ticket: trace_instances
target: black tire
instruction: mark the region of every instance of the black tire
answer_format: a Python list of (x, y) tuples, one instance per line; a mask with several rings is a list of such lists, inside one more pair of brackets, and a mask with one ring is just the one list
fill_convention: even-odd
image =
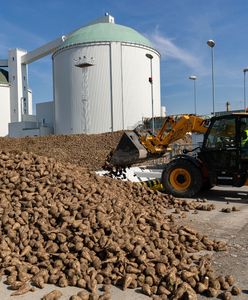
[(212, 185), (208, 179), (206, 182), (203, 182), (202, 187), (203, 188), (200, 190), (205, 191), (211, 190), (214, 186), (213, 183)]
[(164, 189), (165, 187), (165, 192), (177, 197), (191, 197), (197, 194), (201, 190), (203, 181), (201, 172), (199, 168), (192, 162), (190, 160), (179, 158), (180, 159), (175, 159), (168, 163), (165, 168), (162, 174), (162, 182)]

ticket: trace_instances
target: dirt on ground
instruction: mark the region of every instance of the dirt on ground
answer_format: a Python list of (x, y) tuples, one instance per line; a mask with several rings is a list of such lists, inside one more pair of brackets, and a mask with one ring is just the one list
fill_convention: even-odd
[[(62, 164), (53, 159), (24, 152), (9, 153), (0, 151), (0, 273), (7, 276), (6, 282), (12, 291), (11, 296), (23, 295), (34, 290), (33, 286), (44, 289), (46, 283), (55, 284), (60, 287), (75, 286), (87, 289), (91, 294), (90, 299), (97, 299), (97, 284), (121, 286), (122, 289), (139, 287), (146, 296), (157, 295), (179, 300), (179, 294), (191, 295), (196, 299), (198, 293), (203, 293), (197, 286), (202, 284), (202, 277), (213, 273), (207, 256), (193, 255), (200, 250), (226, 251), (226, 244), (218, 241), (212, 241), (186, 226), (177, 226), (174, 215), (167, 212), (173, 208), (180, 217), (186, 217), (186, 211), (201, 210), (211, 211), (214, 207), (210, 205), (176, 199), (171, 196), (157, 192), (140, 185), (100, 176), (71, 164)], [(231, 288), (235, 284), (226, 277), (223, 281)], [(220, 283), (216, 275), (211, 281)], [(187, 280), (194, 275), (191, 285)], [(220, 285), (215, 292), (220, 292)]]
[(97, 134), (87, 135), (83, 134), (73, 135), (56, 135), (40, 137), (9, 138), (0, 138), (0, 150), (3, 151), (16, 151), (15, 150), (28, 152), (32, 152), (36, 154), (53, 158), (61, 162), (68, 162), (79, 166), (88, 168), (91, 170), (96, 170), (102, 167), (109, 152), (116, 147), (124, 131), (118, 131), (111, 133)]
[[(102, 168), (109, 153), (117, 146), (124, 131), (117, 131), (115, 132), (88, 135), (84, 134), (64, 135), (54, 135), (39, 137), (10, 138), (6, 137), (0, 137), (0, 151), (17, 151), (31, 152), (38, 155), (54, 158), (58, 161), (63, 162), (70, 163), (93, 170), (98, 170)], [(178, 140), (174, 145), (175, 154), (178, 154), (182, 149), (182, 145), (189, 144), (191, 141), (191, 137), (187, 135), (185, 139)], [(156, 159), (153, 163), (159, 163), (161, 159)]]
[[(241, 295), (232, 298), (242, 300), (248, 298), (247, 272), (248, 258), (248, 245), (247, 241), (248, 227), (248, 188), (244, 188), (242, 195), (238, 191), (226, 190), (214, 190), (199, 197), (208, 199), (204, 205), (215, 205), (217, 209), (210, 211), (206, 210), (196, 211), (191, 209), (187, 214), (187, 218), (182, 217), (184, 224), (193, 228), (199, 232), (208, 236), (213, 240), (222, 240), (228, 243), (228, 251), (218, 252), (211, 251), (213, 266), (217, 274), (225, 275), (232, 274), (237, 280), (237, 284), (243, 291)], [(120, 132), (92, 135), (69, 135), (38, 137), (12, 138), (0, 138), (0, 151), (19, 151), (32, 152), (38, 155), (54, 158), (58, 161), (72, 164), (92, 170), (97, 170), (102, 167), (110, 151), (115, 148), (124, 132)], [(25, 170), (29, 170), (34, 171), (33, 178), (28, 178), (31, 184), (29, 188), (31, 195), (35, 185), (38, 181), (34, 179), (38, 174), (35, 170), (32, 162), (28, 168), (23, 168), (21, 163), (13, 169), (13, 162), (7, 164), (4, 162), (8, 170), (3, 172), (1, 176), (5, 177), (8, 176), (4, 172), (17, 172), (19, 167), (24, 173), (20, 176), (26, 176)], [(116, 193), (109, 188), (108, 191), (119, 195), (126, 189), (128, 197), (132, 195), (130, 186), (126, 185), (118, 181), (112, 185), (117, 185), (121, 188)], [(13, 186), (15, 191), (15, 180), (20, 180), (12, 174), (8, 179), (4, 178), (4, 184), (10, 184), (10, 188), (1, 190), (1, 194), (6, 194)], [(173, 214), (177, 220), (183, 212), (177, 210), (178, 200), (174, 200), (176, 205), (172, 204), (173, 209)], [(67, 170), (69, 174), (73, 173), (81, 173), (81, 169), (71, 167)], [(89, 189), (96, 188), (97, 177), (91, 172), (89, 176), (93, 176), (96, 180), (89, 185)], [(147, 199), (152, 198), (147, 190), (144, 195)], [(112, 299), (122, 299), (118, 292), (115, 298), (114, 294)], [(144, 196), (138, 194), (138, 197), (141, 201), (145, 201)], [(230, 213), (224, 212), (221, 209), (231, 208)], [(6, 300), (7, 290), (5, 286), (3, 294)], [(25, 198), (27, 195), (16, 194), (15, 197), (20, 196)], [(198, 299), (206, 299), (205, 296), (198, 296)], [(232, 206), (236, 206), (238, 210), (232, 210)], [(81, 185), (84, 181), (78, 176)], [(166, 201), (173, 200), (165, 196)], [(133, 293), (131, 298), (127, 299), (136, 299)], [(45, 172), (41, 167), (38, 172)], [(109, 186), (110, 184), (110, 179), (106, 179)], [(163, 213), (160, 206), (159, 213)], [(51, 191), (47, 194), (50, 198)], [(97, 197), (101, 196), (102, 190)], [(45, 177), (49, 175), (42, 173)], [(158, 194), (158, 197), (164, 197)], [(61, 183), (63, 187), (65, 183)]]
[[(216, 187), (197, 196), (210, 203), (215, 205), (215, 209), (208, 213), (204, 211), (199, 211), (196, 213), (190, 213), (183, 223), (194, 228), (207, 235), (213, 239), (222, 240), (226, 242), (228, 246), (227, 251), (223, 252), (212, 252), (212, 263), (217, 273), (223, 275), (230, 272), (237, 280), (237, 285), (241, 288), (242, 292), (239, 296), (233, 297), (233, 299), (242, 300), (248, 299), (248, 283), (247, 279), (248, 275), (248, 221), (248, 187), (235, 188), (233, 187)], [(198, 295), (198, 299), (201, 300), (206, 299), (206, 297)], [(192, 197), (188, 200), (192, 201)]]

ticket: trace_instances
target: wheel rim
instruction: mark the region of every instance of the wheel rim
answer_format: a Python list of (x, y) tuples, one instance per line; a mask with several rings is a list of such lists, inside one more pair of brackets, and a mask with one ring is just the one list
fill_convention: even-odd
[(189, 172), (185, 169), (179, 168), (175, 169), (170, 173), (170, 182), (173, 188), (180, 191), (186, 190), (190, 186), (191, 182), (191, 176)]

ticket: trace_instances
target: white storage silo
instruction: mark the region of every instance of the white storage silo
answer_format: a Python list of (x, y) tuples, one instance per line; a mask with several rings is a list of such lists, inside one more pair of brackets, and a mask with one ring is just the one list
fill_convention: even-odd
[(10, 121), (10, 87), (8, 77), (8, 72), (5, 70), (0, 68), (0, 103), (1, 107), (0, 112), (0, 136), (7, 136), (8, 134), (8, 124)]
[[(152, 116), (152, 99), (153, 103), (153, 116), (160, 116), (161, 109), (160, 94), (160, 55), (146, 38), (131, 28), (115, 24), (110, 21), (106, 23), (98, 23), (86, 26), (72, 33), (53, 55), (54, 96), (55, 106), (55, 134), (85, 133), (99, 133), (134, 128), (143, 118)], [(150, 78), (152, 73), (152, 83)]]

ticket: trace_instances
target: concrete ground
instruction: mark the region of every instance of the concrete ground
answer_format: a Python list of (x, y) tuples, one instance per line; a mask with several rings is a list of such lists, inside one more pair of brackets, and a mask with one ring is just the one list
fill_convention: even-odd
[[(248, 299), (248, 187), (237, 188), (217, 187), (199, 196), (206, 199), (211, 203), (215, 203), (216, 209), (210, 212), (204, 212), (200, 211), (197, 215), (192, 214), (188, 216), (188, 224), (197, 229), (199, 232), (207, 234), (210, 238), (222, 240), (226, 241), (228, 245), (228, 251), (224, 252), (217, 252), (213, 253), (213, 265), (218, 274), (228, 275), (229, 274), (235, 276), (237, 285), (242, 289), (243, 293), (237, 297), (233, 297), (233, 299), (243, 300)], [(220, 212), (222, 208), (231, 208), (234, 206), (240, 210), (229, 213)], [(199, 296), (198, 299), (206, 299), (205, 297)]]
[[(221, 239), (227, 241), (228, 245), (228, 251), (224, 252), (213, 253), (213, 264), (218, 274), (226, 275), (231, 274), (237, 279), (237, 284), (243, 291), (240, 296), (233, 297), (233, 299), (242, 300), (248, 299), (248, 187), (238, 188), (223, 188), (219, 187), (198, 196), (202, 199), (206, 199), (211, 203), (215, 203), (216, 209), (212, 211), (200, 211), (196, 214), (189, 212), (186, 219), (183, 219), (182, 222), (188, 224), (192, 227), (214, 239)], [(70, 296), (77, 293), (80, 289), (72, 287), (60, 288), (51, 285), (47, 285), (43, 290), (38, 289), (34, 292), (30, 292), (24, 295), (12, 297), (10, 295), (12, 291), (8, 290), (6, 286), (1, 281), (0, 286), (0, 300), (29, 300), (40, 299), (49, 292), (55, 289), (60, 289), (63, 294), (60, 300), (68, 300)], [(112, 287), (111, 292), (112, 296), (112, 300), (144, 300), (149, 298), (139, 293), (139, 291), (129, 290), (124, 292), (116, 287)], [(237, 207), (239, 211), (228, 213), (221, 212), (221, 208), (233, 207)], [(198, 296), (199, 300), (207, 299), (202, 296)]]

